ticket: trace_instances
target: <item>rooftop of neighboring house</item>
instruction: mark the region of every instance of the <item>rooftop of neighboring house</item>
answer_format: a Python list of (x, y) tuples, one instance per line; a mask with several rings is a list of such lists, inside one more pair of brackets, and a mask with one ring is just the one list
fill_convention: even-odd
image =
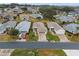
[(20, 17), (23, 21), (24, 17), (26, 20), (29, 20), (29, 15), (25, 14), (20, 14)]
[(59, 16), (56, 18), (61, 20), (60, 21), (68, 22), (72, 22), (75, 21), (75, 17), (71, 16)]
[(24, 31), (28, 32), (30, 28), (31, 24), (32, 23), (27, 21), (23, 21), (21, 22), (14, 28), (17, 29), (21, 32)]
[(48, 29), (49, 28), (54, 28), (56, 30), (60, 30), (60, 29), (64, 30), (60, 25), (55, 22), (47, 22)]
[(3, 25), (7, 27), (11, 27), (14, 28), (15, 27), (17, 22), (15, 21), (9, 21), (3, 24)]
[(63, 26), (63, 28), (67, 31), (72, 33), (75, 34), (79, 33), (79, 24), (77, 24), (71, 23), (73, 24), (68, 24)]
[(43, 19), (43, 16), (40, 14), (30, 14), (31, 17), (36, 18), (41, 17), (39, 18)]
[(7, 28), (14, 28), (16, 25), (16, 21), (8, 21), (8, 22), (1, 24), (0, 29), (0, 33), (3, 33), (6, 29)]

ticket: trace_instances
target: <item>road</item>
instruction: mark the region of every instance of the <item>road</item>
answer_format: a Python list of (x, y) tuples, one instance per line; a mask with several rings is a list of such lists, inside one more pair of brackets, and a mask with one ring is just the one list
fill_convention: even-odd
[(79, 42), (72, 43), (74, 42), (71, 43), (69, 42), (70, 43), (65, 42), (67, 43), (63, 42), (3, 42), (1, 43), (0, 41), (0, 48), (5, 49), (9, 48), (7, 49), (11, 48), (10, 49), (20, 48), (20, 49), (24, 48), (31, 49), (36, 49), (34, 48), (39, 49), (49, 49), (47, 48), (52, 49), (79, 49)]
[[(0, 49), (0, 56), (10, 56), (11, 54), (15, 49)], [(17, 40), (15, 41), (22, 42), (27, 41), (24, 39), (21, 40)]]

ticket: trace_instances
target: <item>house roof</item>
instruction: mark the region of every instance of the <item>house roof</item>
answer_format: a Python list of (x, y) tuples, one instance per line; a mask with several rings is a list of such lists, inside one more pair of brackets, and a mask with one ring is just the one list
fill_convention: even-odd
[(33, 23), (33, 28), (37, 28), (37, 31), (40, 32), (47, 32), (47, 30), (43, 23), (41, 22), (37, 22)]
[(69, 21), (70, 22), (75, 21), (73, 17), (74, 16), (61, 16), (58, 18), (62, 21), (66, 21), (65, 22)]
[(9, 21), (3, 24), (3, 25), (7, 27), (7, 28), (10, 27), (14, 28), (15, 27), (17, 22), (15, 21)]
[(24, 31), (28, 32), (30, 28), (31, 24), (32, 23), (27, 21), (23, 21), (21, 22), (17, 25), (15, 29), (18, 29), (20, 31)]
[(47, 23), (48, 28), (54, 28), (56, 31), (61, 29), (64, 30), (62, 27), (55, 22), (47, 22)]
[(33, 23), (33, 28), (44, 27), (44, 24), (41, 22), (37, 22)]
[(37, 32), (43, 33), (41, 32), (47, 32), (47, 31), (46, 27), (39, 27), (37, 30)]
[(44, 17), (40, 14), (31, 14), (30, 16), (34, 18), (41, 17), (42, 18)]
[(63, 26), (64, 29), (70, 32), (75, 34), (78, 33), (79, 33), (79, 30), (76, 28), (79, 27), (79, 24), (77, 24), (71, 23), (73, 24), (68, 24)]
[(23, 20), (24, 17), (26, 20), (29, 20), (29, 15), (25, 14), (20, 14), (20, 18)]
[(67, 16), (56, 16), (57, 19), (60, 19), (60, 21), (71, 22), (75, 21), (77, 19), (71, 15)]
[(9, 21), (5, 23), (0, 26), (0, 33), (2, 33), (7, 29), (5, 28), (10, 28), (8, 27), (13, 28), (16, 26), (16, 21)]

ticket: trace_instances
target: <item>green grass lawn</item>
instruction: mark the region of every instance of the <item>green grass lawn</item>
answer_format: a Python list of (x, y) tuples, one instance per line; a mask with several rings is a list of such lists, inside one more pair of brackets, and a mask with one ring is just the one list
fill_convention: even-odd
[(41, 56), (66, 56), (65, 52), (63, 50), (59, 50), (47, 49), (41, 49), (39, 50), (38, 51), (38, 55)]
[(15, 49), (11, 55), (12, 56), (66, 56), (65, 52), (62, 50), (58, 50), (46, 49), (36, 49), (32, 50), (28, 49), (30, 50), (26, 49)]
[(13, 41), (17, 41), (15, 40), (19, 37), (17, 36), (12, 36), (5, 34), (7, 35), (0, 35), (0, 41), (4, 41), (5, 42), (10, 41), (8, 42)]
[(11, 55), (12, 56), (35, 56), (36, 54), (35, 55), (36, 51), (37, 50), (32, 50), (28, 49), (30, 50), (24, 49), (15, 49)]
[(54, 41), (59, 42), (60, 40), (57, 35), (52, 35), (49, 31), (46, 36), (48, 41)]
[(38, 40), (38, 36), (36, 36), (32, 29), (32, 26), (29, 32), (29, 40), (27, 41), (37, 41)]
[(67, 32), (66, 31), (66, 35), (69, 40), (73, 42), (79, 42), (79, 34), (74, 34)]

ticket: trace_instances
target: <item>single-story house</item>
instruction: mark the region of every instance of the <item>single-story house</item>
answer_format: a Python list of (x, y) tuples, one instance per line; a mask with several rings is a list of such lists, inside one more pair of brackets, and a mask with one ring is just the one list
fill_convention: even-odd
[(56, 34), (60, 34), (60, 35), (65, 33), (65, 30), (59, 25), (55, 22), (47, 22), (47, 26), (48, 26), (50, 32), (53, 33), (54, 32)]
[(8, 22), (1, 24), (0, 29), (0, 35), (2, 32), (3, 34), (5, 30), (6, 32), (6, 28), (14, 28), (15, 27), (17, 22), (15, 21), (8, 21)]
[(33, 23), (33, 33), (34, 31), (36, 35), (36, 33), (41, 34), (39, 33), (47, 34), (47, 30), (43, 23), (41, 22), (37, 22)]
[(25, 21), (23, 21), (19, 23), (15, 28), (16, 29), (18, 29), (20, 33), (28, 33), (31, 25), (31, 22)]
[(40, 14), (31, 14), (30, 16), (34, 18), (44, 19), (42, 18), (44, 17)]
[(72, 24), (63, 25), (63, 28), (67, 31), (71, 33), (75, 34), (79, 33), (79, 24), (70, 23)]
[(55, 18), (58, 19), (63, 22), (72, 22), (76, 21), (76, 18), (72, 16), (59, 16)]
[(39, 7), (30, 6), (32, 7), (27, 7), (27, 11), (32, 12), (30, 13), (37, 14), (39, 11)]
[(3, 25), (7, 27), (5, 28), (15, 28), (15, 27), (17, 23), (16, 21), (9, 21), (3, 24)]
[(15, 13), (23, 13), (23, 12), (20, 7), (17, 6), (11, 10)]
[(67, 14), (71, 15), (75, 15), (73, 16), (78, 15), (78, 13), (74, 11), (71, 11)]

